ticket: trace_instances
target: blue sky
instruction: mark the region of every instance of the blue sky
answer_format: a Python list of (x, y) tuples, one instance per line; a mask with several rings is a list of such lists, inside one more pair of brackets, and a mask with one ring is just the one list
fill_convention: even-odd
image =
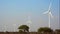
[(17, 30), (18, 26), (22, 24), (26, 24), (26, 21), (28, 21), (28, 17), (30, 14), (31, 20), (32, 22), (30, 26), (31, 26), (30, 29), (31, 27), (31, 31), (35, 31), (40, 27), (45, 27), (43, 26), (47, 27), (48, 25), (48, 16), (46, 15), (41, 14), (49, 9), (48, 8), (51, 1), (52, 4), (51, 9), (51, 11), (54, 17), (55, 18), (51, 19), (51, 27), (52, 29), (56, 29), (59, 28), (59, 0), (0, 0), (0, 31), (4, 31), (5, 30), (4, 26), (6, 25), (7, 32), (8, 31), (13, 31), (14, 27), (13, 24), (18, 24), (15, 26), (15, 30)]

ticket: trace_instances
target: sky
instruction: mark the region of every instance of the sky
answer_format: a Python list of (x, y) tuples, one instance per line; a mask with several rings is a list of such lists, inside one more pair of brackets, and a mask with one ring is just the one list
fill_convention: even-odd
[[(51, 11), (53, 16), (55, 17), (53, 18), (51, 18), (51, 28), (54, 29), (59, 29), (59, 24), (60, 26), (59, 21), (59, 0), (0, 0), (0, 31), (18, 31), (18, 27), (21, 25), (28, 25), (30, 27), (30, 31), (37, 31), (39, 29), (37, 28), (44, 27), (48, 27), (48, 16), (43, 14), (43, 12), (46, 12), (48, 10), (50, 2), (52, 3), (51, 8), (51, 10), (49, 11)], [(29, 22), (31, 23), (26, 23)]]

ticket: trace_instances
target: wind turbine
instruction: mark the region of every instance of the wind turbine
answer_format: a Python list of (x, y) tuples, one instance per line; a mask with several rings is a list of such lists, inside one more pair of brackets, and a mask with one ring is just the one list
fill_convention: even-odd
[(4, 25), (5, 30), (4, 31), (5, 33), (7, 29), (7, 25)]
[(31, 18), (32, 17), (28, 16), (28, 19), (26, 23), (31, 24), (32, 23)]
[[(29, 27), (31, 27), (32, 21), (30, 16), (28, 16), (27, 21), (26, 23)], [(30, 31), (31, 29), (31, 28), (28, 30)]]
[(51, 26), (50, 27), (51, 24), (50, 19), (54, 17), (53, 16), (50, 10), (51, 10), (51, 4), (52, 6), (51, 1), (48, 9), (48, 10), (42, 14), (47, 14), (48, 16), (49, 22), (48, 23), (49, 29)]
[(14, 33), (15, 31), (16, 24), (13, 24), (14, 29)]

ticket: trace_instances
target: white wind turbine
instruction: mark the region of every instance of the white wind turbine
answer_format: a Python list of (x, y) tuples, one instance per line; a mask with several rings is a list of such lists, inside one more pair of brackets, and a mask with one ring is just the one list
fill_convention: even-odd
[[(30, 28), (31, 27), (32, 21), (30, 16), (29, 15), (26, 23)], [(30, 31), (31, 29), (31, 28), (28, 30)]]
[(14, 29), (14, 33), (16, 31), (15, 28), (17, 25), (15, 24), (13, 24)]
[(5, 33), (7, 29), (7, 25), (4, 25), (4, 31)]
[(50, 20), (53, 16), (50, 10), (51, 10), (51, 1), (48, 9), (48, 10), (42, 14), (47, 14), (48, 16), (49, 21), (48, 23), (49, 29), (51, 26), (50, 27), (51, 23)]
[(32, 17), (28, 16), (28, 19), (26, 23), (31, 24), (32, 23), (31, 18)]

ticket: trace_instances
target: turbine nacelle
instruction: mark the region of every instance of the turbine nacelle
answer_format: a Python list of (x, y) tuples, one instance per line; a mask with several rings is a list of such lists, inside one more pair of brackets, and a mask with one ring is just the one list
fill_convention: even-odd
[(53, 16), (51, 12), (51, 10), (48, 15), (51, 15), (49, 16), (53, 18)]
[(47, 14), (49, 16), (53, 18), (52, 12), (51, 11), (47, 11), (42, 14)]

